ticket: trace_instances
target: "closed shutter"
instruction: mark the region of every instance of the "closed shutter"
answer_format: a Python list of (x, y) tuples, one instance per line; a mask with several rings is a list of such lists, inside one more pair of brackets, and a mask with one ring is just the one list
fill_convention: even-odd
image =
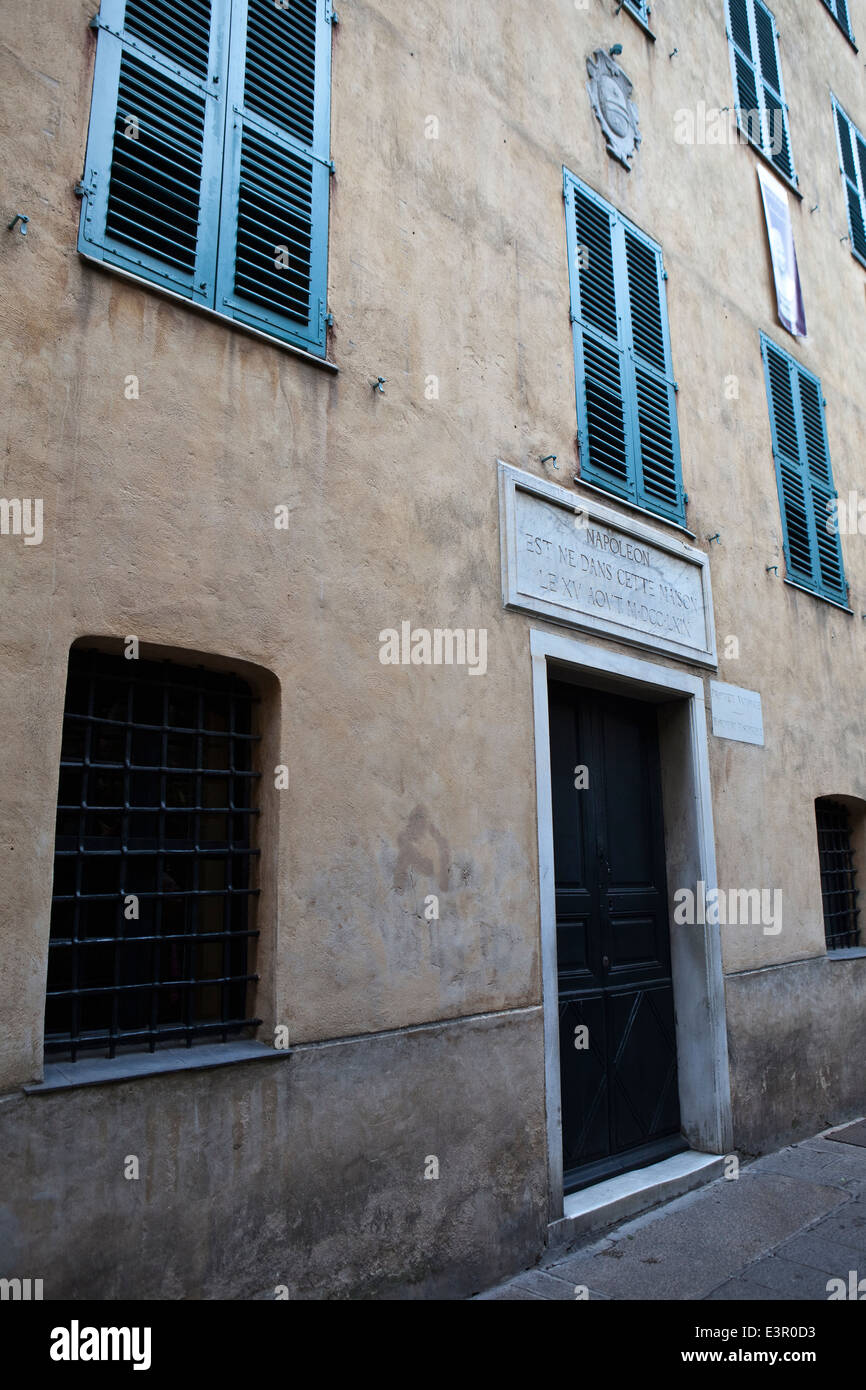
[(825, 7), (829, 10), (852, 43), (854, 43), (854, 38), (850, 20), (849, 10), (846, 0), (824, 0)]
[(85, 201), (79, 244), (81, 251), (99, 256), (200, 302), (213, 303), (225, 85), (222, 38), (228, 0), (174, 0), (170, 8), (154, 0), (102, 0), (98, 22), (100, 33), (94, 77), (94, 94), (84, 178)]
[(791, 152), (787, 107), (784, 99), (778, 43), (778, 34), (774, 17), (761, 0), (728, 0), (728, 30), (739, 127), (753, 143), (757, 144), (777, 169), (790, 181), (797, 183)]
[(648, 0), (625, 0), (626, 5), (644, 24), (648, 24), (649, 19), (648, 4)]
[(848, 212), (849, 232), (852, 252), (866, 265), (866, 141), (834, 99), (834, 106), (841, 170), (844, 181)]
[(848, 604), (839, 533), (827, 524), (832, 518), (831, 504), (836, 495), (832, 476), (820, 382), (763, 335), (762, 344), (788, 578), (838, 603)]
[(667, 338), (667, 314), (664, 306), (661, 253), (651, 247), (626, 224), (622, 223), (628, 286), (630, 363), (634, 376), (634, 396), (636, 407), (636, 465), (638, 501), (649, 508), (682, 518), (683, 510), (674, 384), (670, 368)]
[(330, 46), (328, 0), (288, 0), (284, 7), (275, 0), (249, 0), (245, 7), (235, 6), (219, 254), (217, 307), (267, 331), (285, 331), (312, 348), (323, 349), (325, 340), (329, 158), (328, 100)]
[(566, 171), (564, 185), (568, 231), (568, 248), (575, 363), (581, 477), (680, 523), (684, 516), (677, 423), (660, 249), (594, 193)]

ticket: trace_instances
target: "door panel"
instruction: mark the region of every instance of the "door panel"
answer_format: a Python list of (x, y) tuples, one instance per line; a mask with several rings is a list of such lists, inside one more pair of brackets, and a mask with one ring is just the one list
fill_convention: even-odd
[[(565, 1192), (685, 1148), (680, 1131), (661, 793), (656, 715), (653, 706), (550, 681), (550, 715)], [(588, 787), (574, 785), (579, 766), (588, 768)]]

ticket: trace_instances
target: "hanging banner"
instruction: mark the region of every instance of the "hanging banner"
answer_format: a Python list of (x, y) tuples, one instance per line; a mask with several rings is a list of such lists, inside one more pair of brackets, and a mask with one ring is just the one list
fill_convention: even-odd
[(779, 321), (792, 335), (802, 337), (806, 335), (805, 315), (789, 208), (787, 192), (783, 185), (759, 164), (757, 170), (761, 189), (774, 275)]

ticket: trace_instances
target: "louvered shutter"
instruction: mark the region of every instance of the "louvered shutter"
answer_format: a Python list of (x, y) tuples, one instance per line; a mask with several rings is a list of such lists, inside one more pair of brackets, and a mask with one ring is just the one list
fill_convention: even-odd
[(660, 251), (609, 205), (565, 171), (564, 188), (566, 207), (581, 476), (587, 480), (679, 522), (684, 519), (674, 388), (670, 359)]
[(849, 233), (853, 253), (866, 265), (866, 142), (840, 106), (834, 100), (834, 106), (841, 170), (844, 181), (848, 211)]
[(627, 7), (634, 12), (637, 16), (644, 24), (648, 24), (649, 19), (648, 8), (648, 0), (626, 0)]
[(329, 154), (328, 107), (330, 39), (329, 0), (247, 0), (246, 6), (235, 5), (231, 44), (230, 107), (227, 129), (220, 235), (217, 308), (264, 330), (289, 337), (318, 352), (325, 344)]
[(610, 211), (570, 181), (565, 187), (570, 226), (569, 249), (572, 317), (576, 327), (575, 342), (578, 414), (582, 475), (627, 496), (634, 494), (629, 422), (627, 418), (625, 356), (622, 313), (618, 310), (613, 254), (615, 219)]
[(831, 470), (820, 382), (764, 336), (762, 344), (788, 578), (844, 605), (848, 602), (838, 530), (828, 529), (832, 499), (836, 497)]
[(622, 230), (627, 271), (628, 303), (627, 336), (630, 344), (629, 363), (633, 378), (636, 409), (635, 430), (635, 468), (637, 499), (641, 504), (679, 519), (683, 518), (675, 392), (670, 362), (661, 255), (623, 221)]
[(202, 303), (213, 304), (224, 118), (225, 73), (222, 43), (229, 0), (174, 0), (170, 8), (156, 0), (101, 0), (91, 119), (83, 183), (85, 199), (78, 246), (83, 253), (100, 257)]
[(849, 10), (846, 0), (824, 0), (825, 6), (836, 19), (840, 26), (853, 44), (854, 38), (850, 20)]
[(790, 181), (797, 182), (791, 152), (787, 109), (784, 98), (778, 47), (778, 33), (773, 15), (760, 0), (728, 0), (729, 37), (736, 98), (738, 124), (749, 139), (758, 144), (776, 168)]

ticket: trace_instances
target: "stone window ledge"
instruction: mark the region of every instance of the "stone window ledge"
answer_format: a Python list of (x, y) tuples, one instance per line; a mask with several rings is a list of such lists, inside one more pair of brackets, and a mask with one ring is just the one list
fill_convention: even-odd
[(252, 1040), (239, 1040), (234, 1042), (162, 1049), (152, 1053), (130, 1053), (111, 1058), (93, 1057), (74, 1062), (53, 1062), (45, 1065), (43, 1082), (25, 1084), (22, 1088), (29, 1096), (81, 1087), (133, 1080), (139, 1077), (215, 1068), (235, 1063), (278, 1058), (287, 1059), (292, 1053)]
[(866, 947), (858, 946), (859, 947), (841, 948), (836, 948), (827, 950), (826, 955), (829, 960), (846, 960), (860, 958), (866, 958)]

